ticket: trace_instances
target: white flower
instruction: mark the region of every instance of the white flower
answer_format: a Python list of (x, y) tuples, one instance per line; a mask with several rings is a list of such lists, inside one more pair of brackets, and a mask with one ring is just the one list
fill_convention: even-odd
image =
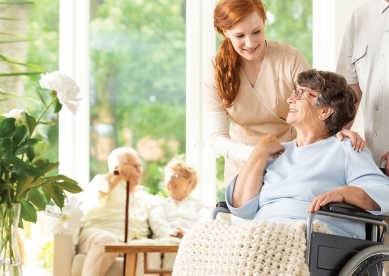
[(21, 114), (22, 112), (26, 112), (27, 114), (27, 111), (26, 110), (18, 109), (12, 109), (9, 113), (5, 113), (4, 116), (8, 118), (16, 118), (14, 119), (19, 120), (21, 118)]
[(62, 209), (62, 210), (57, 206), (47, 205), (45, 210), (43, 213), (53, 218), (52, 222), (50, 223), (51, 227), (51, 230), (53, 234), (67, 235), (71, 235), (78, 227), (82, 226), (81, 220), (84, 214), (80, 207), (82, 203), (75, 198), (77, 197), (70, 197)]
[(41, 74), (41, 78), (39, 81), (41, 88), (48, 89), (52, 91), (57, 93), (58, 99), (61, 104), (66, 106), (73, 114), (76, 114), (77, 108), (80, 106), (78, 101), (82, 99), (77, 97), (78, 93), (81, 91), (73, 79), (68, 76), (63, 74), (57, 71), (51, 73)]

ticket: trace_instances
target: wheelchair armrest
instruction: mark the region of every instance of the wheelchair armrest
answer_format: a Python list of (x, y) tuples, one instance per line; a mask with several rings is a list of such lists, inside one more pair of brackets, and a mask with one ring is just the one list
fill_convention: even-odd
[[(386, 219), (386, 217), (381, 215), (375, 215), (368, 212), (356, 206), (345, 203), (332, 202), (324, 206), (319, 209), (332, 213), (330, 212), (341, 214), (349, 215), (373, 220), (378, 221), (382, 221)], [(216, 217), (217, 213), (221, 212), (226, 213), (230, 213), (226, 202), (225, 201), (221, 201), (216, 204), (216, 208), (212, 213), (216, 212), (215, 213), (213, 217), (212, 215), (212, 219)]]
[(321, 210), (337, 213), (349, 215), (378, 221), (382, 221), (386, 219), (386, 217), (385, 216), (377, 215), (372, 214), (360, 208), (350, 204), (333, 202), (326, 205), (321, 208)]
[(307, 244), (307, 248), (305, 254), (306, 263), (309, 264), (310, 253), (311, 247), (311, 237), (313, 225), (313, 220), (316, 214), (321, 215), (335, 217), (345, 219), (349, 219), (366, 223), (372, 224), (375, 228), (382, 225), (383, 229), (381, 234), (379, 238), (377, 233), (379, 233), (374, 230), (370, 240), (374, 241), (378, 241), (383, 244), (385, 240), (388, 233), (388, 226), (385, 221), (387, 217), (379, 215), (374, 215), (356, 206), (344, 203), (329, 203), (321, 208), (317, 212), (309, 214), (307, 220), (306, 238)]

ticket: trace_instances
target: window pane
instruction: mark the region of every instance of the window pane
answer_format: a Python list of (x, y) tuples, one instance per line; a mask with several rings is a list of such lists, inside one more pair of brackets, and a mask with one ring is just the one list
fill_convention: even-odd
[(137, 1), (133, 0), (119, 1), (107, 0), (103, 2), (91, 1), (90, 41), (91, 63), (91, 136), (91, 166), (90, 177), (107, 172), (107, 156), (116, 147), (127, 146), (135, 148), (145, 162), (145, 174), (142, 182), (154, 193), (158, 192), (161, 179), (160, 170), (170, 158), (185, 151), (185, 48), (185, 0)]
[(310, 0), (272, 1), (266, 0), (264, 2), (268, 7), (266, 27), (266, 38), (272, 40), (277, 40), (285, 42), (297, 48), (305, 57), (310, 65), (312, 65), (312, 1)]

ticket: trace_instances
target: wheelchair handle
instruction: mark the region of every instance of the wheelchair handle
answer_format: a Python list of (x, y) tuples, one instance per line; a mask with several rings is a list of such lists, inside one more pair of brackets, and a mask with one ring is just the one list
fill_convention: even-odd
[(216, 204), (216, 208), (211, 212), (210, 218), (213, 220), (215, 220), (218, 213), (231, 213), (229, 209), (228, 208), (227, 203), (225, 201), (221, 201)]

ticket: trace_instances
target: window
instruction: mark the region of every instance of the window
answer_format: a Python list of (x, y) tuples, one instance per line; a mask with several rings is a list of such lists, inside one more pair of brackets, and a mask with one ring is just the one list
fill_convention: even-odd
[(153, 1), (107, 1), (97, 4), (91, 1), (90, 40), (90, 57), (91, 63), (90, 86), (90, 177), (93, 178), (97, 173), (107, 173), (107, 156), (114, 148), (125, 146), (135, 148), (144, 161), (144, 173), (143, 182), (153, 194), (160, 192), (161, 168), (175, 155), (185, 153), (186, 74), (186, 47), (185, 0)]

